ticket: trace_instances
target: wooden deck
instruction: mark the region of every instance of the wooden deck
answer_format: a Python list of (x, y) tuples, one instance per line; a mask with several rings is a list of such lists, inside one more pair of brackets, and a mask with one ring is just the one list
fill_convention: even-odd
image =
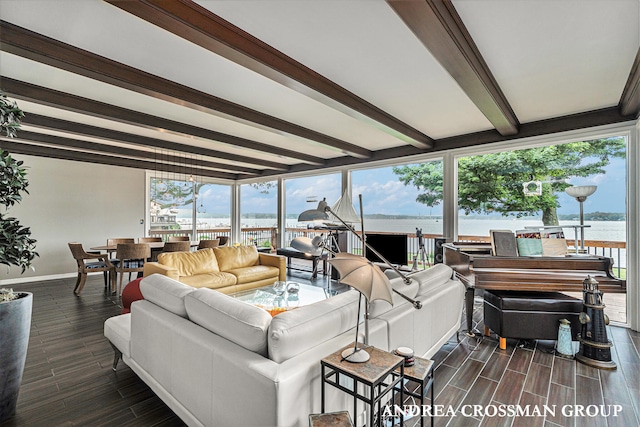
[[(436, 426), (572, 426), (640, 426), (640, 334), (619, 327), (609, 327), (609, 337), (614, 342), (613, 357), (618, 366), (617, 371), (602, 371), (550, 354), (554, 342), (521, 342), (509, 340), (506, 352), (499, 350), (495, 339), (485, 338), (480, 344), (471, 338), (464, 338), (459, 344), (454, 336), (434, 357), (437, 367), (435, 374), (436, 404), (456, 409), (456, 416), (436, 417)], [(120, 313), (117, 299), (104, 294), (101, 276), (91, 276), (80, 298), (73, 295), (74, 279), (37, 282), (13, 286), (15, 290), (34, 292), (34, 308), (28, 356), (16, 416), (2, 426), (181, 426), (182, 422), (125, 364), (120, 363), (115, 374), (111, 369), (113, 352), (103, 333), (103, 320)], [(463, 405), (486, 405), (499, 403), (510, 405), (556, 405), (556, 415), (543, 417), (518, 417), (464, 416), (459, 412)], [(622, 411), (617, 417), (565, 417), (560, 413), (563, 405), (615, 405), (621, 405)], [(308, 280), (308, 273), (298, 273), (290, 279), (326, 287), (321, 276), (315, 281)], [(482, 331), (481, 305), (477, 303), (474, 318)]]

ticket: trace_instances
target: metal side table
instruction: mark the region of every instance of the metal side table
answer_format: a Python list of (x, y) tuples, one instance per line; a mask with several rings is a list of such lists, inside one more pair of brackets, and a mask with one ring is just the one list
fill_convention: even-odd
[[(367, 351), (370, 355), (370, 359), (363, 363), (352, 363), (342, 359), (341, 353), (346, 348), (353, 348), (353, 343), (343, 348), (321, 360), (322, 387), (321, 394), (321, 412), (325, 413), (325, 384), (331, 385), (354, 397), (353, 416), (355, 421), (358, 415), (357, 405), (358, 399), (369, 405), (369, 420), (366, 424), (367, 426), (382, 425), (382, 399), (391, 392), (391, 403), (395, 402), (395, 392), (399, 394), (401, 403), (404, 398), (402, 383), (404, 376), (403, 358), (385, 351), (372, 347), (366, 347), (361, 351)], [(341, 376), (352, 379), (354, 388), (348, 388), (339, 383)], [(362, 394), (358, 392), (358, 384), (365, 386)]]
[(404, 379), (409, 380), (418, 384), (418, 387), (413, 391), (408, 390), (403, 386), (405, 394), (420, 399), (420, 426), (424, 427), (424, 418), (422, 415), (424, 405), (424, 401), (428, 391), (431, 391), (430, 411), (431, 415), (431, 427), (434, 427), (434, 419), (433, 415), (434, 411), (434, 390), (433, 386), (434, 380), (434, 361), (418, 357), (414, 357), (415, 361), (414, 365), (409, 367), (404, 367)]

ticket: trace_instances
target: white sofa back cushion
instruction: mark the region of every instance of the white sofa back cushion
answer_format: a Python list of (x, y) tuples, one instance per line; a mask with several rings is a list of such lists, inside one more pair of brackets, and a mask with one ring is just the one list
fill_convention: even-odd
[[(380, 315), (400, 305), (408, 303), (409, 302), (395, 292), (392, 292), (392, 296), (393, 306), (385, 300), (377, 300), (369, 302), (369, 310), (370, 318), (378, 317)], [(419, 285), (416, 280), (412, 280), (410, 285), (406, 285), (403, 279), (399, 277), (390, 279), (391, 287), (409, 298), (415, 298), (419, 289)]]
[(356, 326), (357, 309), (358, 305), (357, 301), (360, 294), (356, 291), (349, 291), (319, 302), (282, 313), (274, 317), (269, 328), (268, 338), (269, 358), (277, 363), (281, 363), (338, 335)]
[(418, 296), (426, 294), (431, 289), (438, 285), (451, 279), (454, 271), (447, 264), (437, 264), (428, 269), (411, 274), (410, 277), (419, 283), (419, 289), (417, 294)]
[(267, 332), (272, 319), (271, 315), (262, 309), (243, 302), (214, 290), (207, 288), (199, 288), (185, 297), (185, 304), (190, 320), (210, 331), (251, 351), (267, 357)]
[(171, 312), (184, 318), (187, 317), (184, 301), (185, 296), (194, 291), (194, 288), (179, 282), (161, 274), (153, 274), (142, 279), (140, 283), (140, 290), (145, 300), (147, 300)]

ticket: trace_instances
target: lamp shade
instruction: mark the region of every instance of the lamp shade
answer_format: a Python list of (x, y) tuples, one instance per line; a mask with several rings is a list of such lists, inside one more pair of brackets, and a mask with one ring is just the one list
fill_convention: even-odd
[(392, 294), (392, 288), (389, 280), (380, 268), (365, 258), (361, 256), (348, 253), (339, 253), (333, 258), (328, 261), (340, 274), (340, 282), (346, 284), (359, 291), (368, 301), (383, 300), (388, 302), (393, 305)]
[(293, 248), (305, 253), (315, 256), (321, 255), (323, 246), (323, 242), (321, 236), (317, 236), (312, 239), (305, 237), (296, 237), (291, 241), (291, 245)]
[(597, 190), (597, 186), (591, 185), (586, 186), (574, 186), (566, 188), (565, 191), (568, 195), (577, 199), (580, 198), (586, 198), (591, 195)]
[(341, 198), (331, 207), (331, 212), (329, 216), (332, 220), (334, 216), (341, 219), (345, 222), (350, 223), (356, 223), (360, 221), (359, 217), (353, 206), (351, 198), (348, 192), (346, 190)]

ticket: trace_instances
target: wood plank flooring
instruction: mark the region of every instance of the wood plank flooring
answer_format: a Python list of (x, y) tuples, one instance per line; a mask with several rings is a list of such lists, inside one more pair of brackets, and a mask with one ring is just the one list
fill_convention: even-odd
[[(496, 339), (486, 338), (479, 342), (467, 336), (458, 343), (454, 336), (434, 357), (437, 368), (435, 374), (436, 405), (451, 406), (457, 411), (455, 416), (436, 417), (435, 426), (524, 426), (530, 427), (635, 426), (640, 425), (640, 334), (623, 328), (609, 327), (609, 338), (614, 342), (613, 359), (618, 365), (617, 371), (603, 371), (552, 355), (553, 341), (521, 342), (509, 340), (507, 350), (498, 350)], [(103, 333), (103, 321), (121, 312), (117, 299), (105, 294), (101, 276), (90, 276), (81, 297), (75, 297), (72, 292), (75, 279), (68, 279), (13, 285), (14, 290), (34, 292), (34, 308), (28, 356), (16, 416), (2, 425), (11, 426), (182, 426), (181, 420), (121, 361), (115, 374), (111, 369), (113, 352)], [(500, 403), (538, 406), (547, 405), (557, 407), (555, 415), (536, 417), (500, 417), (478, 412), (465, 417), (459, 411), (466, 405), (478, 405), (482, 408)], [(559, 409), (564, 405), (620, 405), (622, 410), (616, 417), (564, 416)], [(306, 273), (297, 273), (290, 279), (326, 287), (323, 276), (312, 282)], [(473, 317), (482, 331), (481, 304), (477, 304)]]

